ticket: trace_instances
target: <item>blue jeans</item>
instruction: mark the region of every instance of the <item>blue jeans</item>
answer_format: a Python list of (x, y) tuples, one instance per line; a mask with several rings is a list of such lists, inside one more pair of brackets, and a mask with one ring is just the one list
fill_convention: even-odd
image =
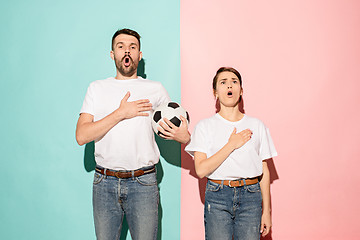
[(151, 173), (137, 177), (124, 179), (120, 179), (116, 177), (109, 176), (105, 176), (99, 173), (95, 172), (93, 186), (93, 207), (95, 227), (96, 236), (98, 240), (118, 240), (120, 236), (123, 218), (125, 213), (132, 240), (154, 240), (157, 238), (158, 218), (159, 191), (157, 184), (156, 173)]
[(206, 186), (204, 210), (205, 234), (207, 240), (233, 240), (243, 239), (246, 240), (260, 240), (260, 228), (262, 212), (262, 197), (259, 183), (251, 185), (246, 185), (242, 187), (232, 187), (208, 181)]

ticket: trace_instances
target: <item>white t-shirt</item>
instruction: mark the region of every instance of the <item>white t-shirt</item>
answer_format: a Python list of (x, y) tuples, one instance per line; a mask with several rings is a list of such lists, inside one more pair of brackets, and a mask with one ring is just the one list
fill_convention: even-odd
[(211, 117), (201, 121), (196, 125), (190, 142), (185, 149), (190, 155), (194, 156), (194, 151), (205, 153), (208, 158), (215, 154), (217, 152), (227, 143), (230, 136), (236, 126), (237, 132), (241, 132), (242, 130), (249, 129), (253, 132), (251, 139), (241, 147), (233, 151), (223, 163), (213, 172), (206, 177), (215, 180), (233, 180), (241, 178), (250, 178), (260, 176), (262, 173), (262, 160), (268, 159), (278, 155), (277, 153), (272, 140), (268, 129), (260, 120), (244, 115), (240, 121), (232, 122), (225, 119), (218, 114), (216, 114)]
[(97, 164), (105, 168), (116, 170), (133, 170), (152, 165), (158, 163), (160, 154), (154, 136), (151, 124), (151, 116), (155, 108), (162, 104), (170, 101), (169, 95), (161, 83), (144, 79), (140, 77), (136, 79), (124, 80), (118, 80), (112, 77), (104, 80), (93, 81), (88, 88), (80, 113), (87, 113), (94, 116), (94, 121), (97, 121), (107, 116), (120, 106), (120, 102), (128, 91), (130, 92), (129, 102), (141, 99), (149, 99), (152, 104), (153, 110), (148, 112), (150, 116), (140, 116), (121, 121), (102, 137), (95, 140), (95, 159)]

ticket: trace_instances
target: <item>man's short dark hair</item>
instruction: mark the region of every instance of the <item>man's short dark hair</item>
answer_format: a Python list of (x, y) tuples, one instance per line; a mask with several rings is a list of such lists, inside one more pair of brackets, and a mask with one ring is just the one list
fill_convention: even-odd
[(140, 38), (141, 38), (139, 34), (135, 31), (130, 29), (123, 28), (125, 29), (121, 29), (115, 32), (112, 38), (112, 50), (114, 50), (114, 41), (117, 36), (121, 34), (124, 34), (133, 36), (138, 40), (139, 44), (139, 51), (140, 49)]

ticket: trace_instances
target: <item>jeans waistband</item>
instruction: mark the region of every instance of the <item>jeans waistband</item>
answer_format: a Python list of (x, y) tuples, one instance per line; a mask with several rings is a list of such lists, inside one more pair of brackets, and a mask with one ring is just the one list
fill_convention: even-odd
[(116, 171), (109, 169), (103, 168), (99, 166), (96, 166), (95, 171), (101, 174), (108, 176), (113, 176), (119, 178), (125, 178), (138, 177), (147, 174), (152, 173), (156, 171), (155, 166), (156, 165), (152, 165), (152, 166), (145, 167), (135, 170), (122, 170)]

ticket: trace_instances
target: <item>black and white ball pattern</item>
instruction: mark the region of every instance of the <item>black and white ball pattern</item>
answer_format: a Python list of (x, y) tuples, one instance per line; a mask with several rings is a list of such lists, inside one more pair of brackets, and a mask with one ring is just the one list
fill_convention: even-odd
[(152, 126), (155, 133), (161, 137), (161, 133), (157, 130), (158, 126), (160, 126), (159, 124), (162, 120), (165, 124), (163, 118), (166, 118), (170, 120), (174, 125), (178, 127), (181, 125), (181, 121), (180, 116), (182, 116), (187, 119), (187, 123), (191, 122), (190, 121), (188, 112), (176, 102), (168, 102), (170, 103), (163, 104), (159, 106), (155, 109), (153, 114), (152, 117)]

